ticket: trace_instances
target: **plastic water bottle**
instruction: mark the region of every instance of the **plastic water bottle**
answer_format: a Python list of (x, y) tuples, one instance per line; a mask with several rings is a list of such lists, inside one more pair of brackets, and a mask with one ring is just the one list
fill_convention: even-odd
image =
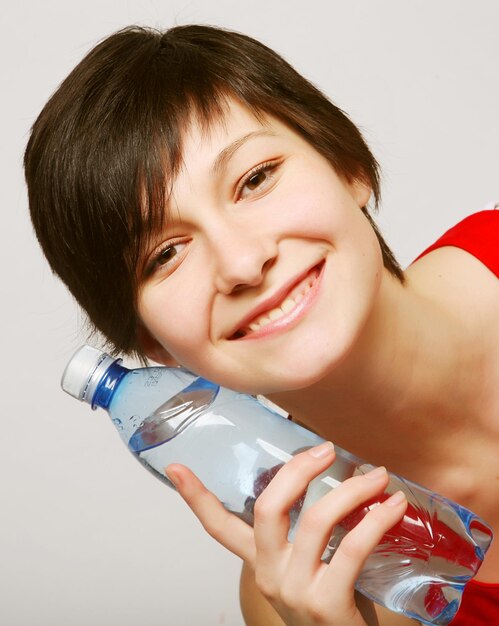
[[(121, 361), (89, 346), (82, 346), (70, 360), (62, 377), (62, 389), (78, 399), (108, 411), (123, 440), (139, 461), (160, 480), (173, 488), (163, 469), (174, 461), (188, 466), (221, 501), (228, 510), (252, 525), (254, 502), (281, 466), (298, 453), (323, 442), (321, 437), (275, 413), (250, 396), (223, 388), (180, 368), (150, 367), (131, 370), (122, 366)], [(343, 536), (360, 521), (367, 512), (400, 488), (406, 493), (409, 504), (403, 520), (388, 532), (368, 559), (356, 584), (358, 591), (387, 608), (429, 624), (447, 625), (457, 612), (465, 583), (475, 575), (492, 540), (492, 531), (487, 524), (467, 509), (410, 481), (390, 473), (390, 482), (383, 496), (360, 507), (336, 526), (322, 558), (326, 562), (331, 559)], [(306, 492), (294, 505), (290, 513), (290, 541), (292, 541), (302, 513), (319, 498), (349, 477), (369, 472), (373, 466), (336, 446), (336, 459), (333, 465), (310, 483)]]

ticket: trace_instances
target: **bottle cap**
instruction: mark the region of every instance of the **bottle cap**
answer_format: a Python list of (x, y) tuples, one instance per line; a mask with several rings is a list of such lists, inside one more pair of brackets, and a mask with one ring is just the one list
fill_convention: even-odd
[(65, 392), (81, 401), (92, 402), (90, 388), (94, 390), (101, 377), (107, 370), (110, 364), (116, 361), (105, 352), (88, 345), (84, 345), (78, 349), (68, 363), (62, 376), (61, 383), (61, 387)]

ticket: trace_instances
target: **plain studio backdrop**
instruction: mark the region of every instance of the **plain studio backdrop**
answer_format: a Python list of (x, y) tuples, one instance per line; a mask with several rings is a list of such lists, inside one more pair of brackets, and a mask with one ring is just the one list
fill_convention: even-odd
[(180, 498), (141, 468), (125, 448), (104, 411), (93, 412), (59, 390), (59, 379), (67, 360), (85, 338), (76, 305), (46, 265), (30, 228), (21, 162), (30, 127), (55, 87), (98, 40), (131, 23), (161, 27), (195, 22), (226, 26), (254, 36), (277, 50), (333, 99), (362, 129), (383, 169), (383, 200), (379, 218), (380, 227), (404, 266), (448, 227), (467, 214), (499, 198), (499, 52), (497, 34), (499, 3), (495, 0), (416, 2), (405, 0), (303, 1), (99, 0), (33, 0), (4, 3), (1, 13), (1, 202), (2, 378), (2, 452), (0, 456), (0, 625), (6, 626), (206, 626), (243, 624), (238, 603), (239, 561), (209, 538)]

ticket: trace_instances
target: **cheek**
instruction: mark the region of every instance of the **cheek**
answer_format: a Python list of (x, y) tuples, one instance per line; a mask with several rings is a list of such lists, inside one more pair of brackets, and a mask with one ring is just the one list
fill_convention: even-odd
[[(349, 292), (352, 299), (364, 302), (364, 307), (368, 306), (380, 288), (383, 271), (383, 260), (380, 246), (375, 234), (366, 218), (361, 214), (353, 230), (354, 236), (346, 238), (344, 248), (346, 260), (350, 267), (344, 269), (350, 280), (350, 287)], [(353, 284), (356, 288), (352, 289)]]
[(281, 190), (277, 190), (279, 195), (269, 199), (269, 219), (278, 219), (285, 215), (288, 228), (297, 231), (301, 230), (302, 235), (314, 238), (321, 238), (328, 235), (339, 237), (356, 226), (357, 214), (360, 210), (347, 190), (337, 179), (328, 168), (319, 167), (315, 170), (302, 172), (286, 181)]
[(169, 352), (180, 361), (185, 361), (183, 354), (192, 354), (193, 350), (208, 339), (207, 310), (207, 300), (201, 289), (187, 289), (185, 284), (182, 288), (175, 288), (172, 284), (169, 288), (153, 290), (141, 298), (139, 309), (140, 316), (145, 326), (149, 331), (162, 345)]
[(265, 218), (266, 228), (273, 232), (279, 233), (283, 236), (300, 237), (315, 239), (321, 239), (334, 232), (337, 219), (331, 199), (317, 191), (302, 185), (298, 185), (294, 188), (292, 187), (269, 199), (265, 211)]

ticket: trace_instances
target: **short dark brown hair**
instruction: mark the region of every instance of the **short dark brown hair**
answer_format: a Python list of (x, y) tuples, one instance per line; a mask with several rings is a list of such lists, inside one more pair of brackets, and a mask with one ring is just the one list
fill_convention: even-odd
[[(79, 63), (51, 97), (34, 124), (24, 158), (32, 222), (42, 248), (54, 272), (64, 281), (93, 324), (107, 339), (109, 347), (118, 352), (142, 354), (137, 335), (137, 305), (138, 279), (136, 269), (141, 250), (155, 223), (162, 218), (168, 189), (181, 165), (183, 136), (193, 115), (207, 127), (216, 119), (223, 117), (227, 97), (236, 97), (258, 117), (268, 113), (291, 127), (329, 161), (337, 173), (347, 181), (360, 180), (371, 188), (376, 206), (380, 197), (378, 165), (356, 126), (316, 88), (271, 49), (243, 34), (203, 25), (178, 26), (164, 32), (136, 26), (125, 28), (102, 41)], [(380, 243), (385, 267), (402, 282), (403, 273), (365, 208)]]

